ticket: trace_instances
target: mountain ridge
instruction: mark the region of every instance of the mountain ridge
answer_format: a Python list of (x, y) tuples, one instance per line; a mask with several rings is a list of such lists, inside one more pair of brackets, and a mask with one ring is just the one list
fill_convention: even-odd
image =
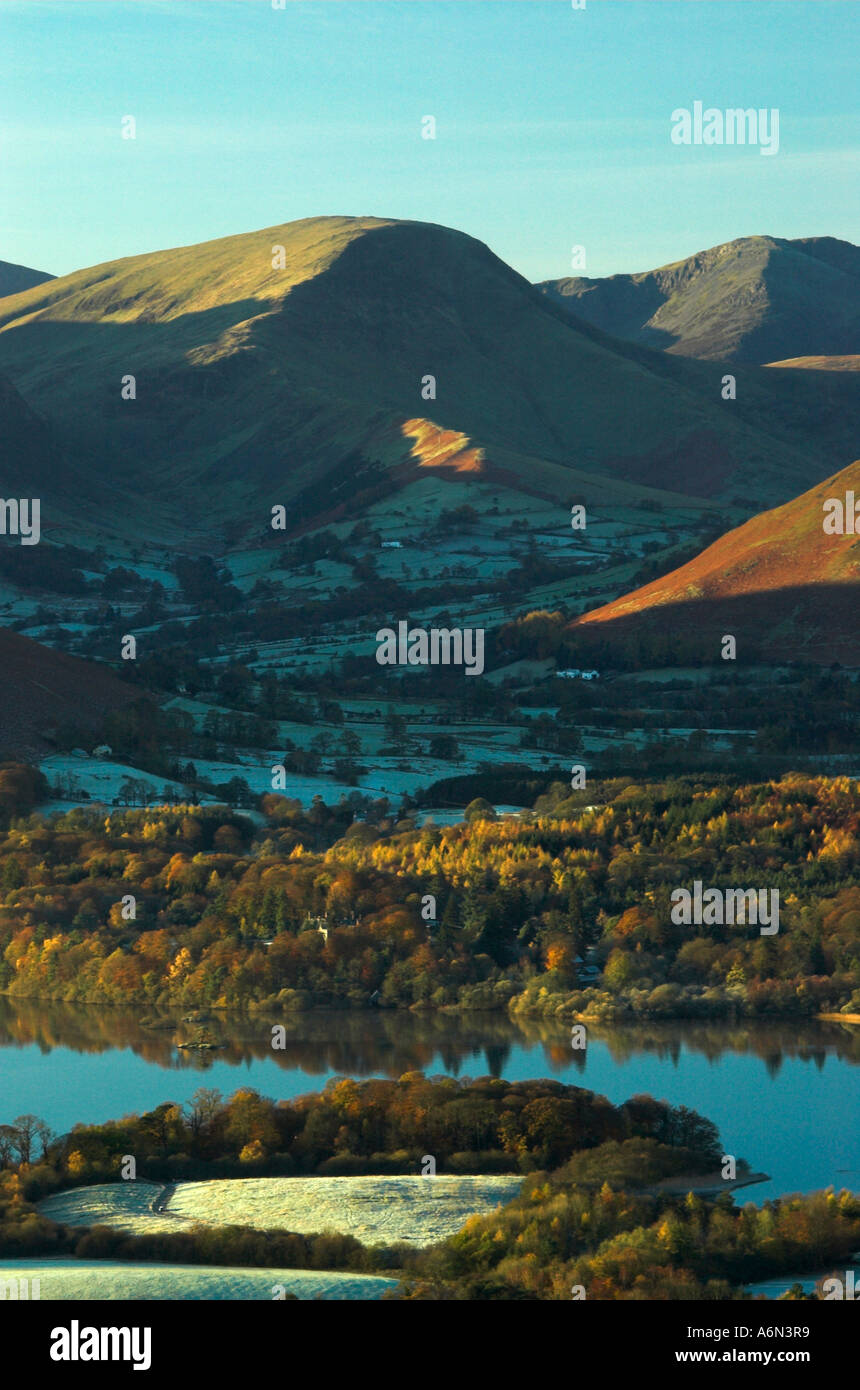
[(19, 293), (55, 278), (51, 273), (39, 271), (32, 268), (0, 260), (0, 299), (10, 295)]
[(790, 239), (766, 236), (737, 238), (650, 271), (601, 278), (572, 277), (540, 282), (539, 289), (570, 312), (618, 336), (677, 355), (760, 364), (800, 357), (844, 356), (856, 351), (860, 332), (860, 247), (839, 239), (825, 236)]
[[(721, 402), (718, 369), (624, 342), (569, 316), (477, 239), (439, 224), (375, 218), (320, 217), (100, 264), (0, 300), (0, 367), (30, 407), (61, 433), (73, 460), (98, 487), (108, 477), (117, 494), (134, 498), (139, 527), (160, 525), (171, 506), (174, 525), (229, 525), (237, 515), (261, 515), (272, 502), (293, 503), (303, 525), (336, 496), (342, 505), (419, 471), (404, 425), (417, 418), (466, 437), (492, 468), (494, 452), (504, 451), (506, 476), (532, 487), (535, 458), (552, 474), (564, 469), (704, 499), (741, 495), (752, 511), (770, 496), (789, 497), (826, 472), (819, 391), (810, 391), (805, 372), (752, 374), (736, 407)], [(854, 384), (844, 372), (827, 383), (839, 401)], [(841, 408), (827, 411), (828, 428), (845, 431)], [(134, 399), (123, 399), (122, 387), (134, 378)]]

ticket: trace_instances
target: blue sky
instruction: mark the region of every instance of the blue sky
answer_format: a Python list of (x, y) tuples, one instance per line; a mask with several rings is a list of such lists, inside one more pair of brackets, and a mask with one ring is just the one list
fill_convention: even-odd
[[(267, 0), (99, 0), (0, 0), (0, 258), (59, 273), (113, 258), (263, 227), (317, 214), (368, 214), (441, 222), (477, 236), (530, 280), (570, 274), (572, 245), (585, 246), (587, 275), (647, 269), (741, 235), (834, 235), (856, 241), (860, 210), (856, 65), (860, 42), (860, 5), (842, 0), (588, 0), (584, 11), (563, 0), (292, 0), (280, 11)], [(752, 147), (679, 147), (670, 142), (671, 112), (699, 100), (714, 107), (779, 108), (780, 150), (773, 158)], [(137, 119), (137, 140), (122, 140), (119, 125), (126, 114)], [(437, 119), (436, 141), (420, 138), (424, 115)]]

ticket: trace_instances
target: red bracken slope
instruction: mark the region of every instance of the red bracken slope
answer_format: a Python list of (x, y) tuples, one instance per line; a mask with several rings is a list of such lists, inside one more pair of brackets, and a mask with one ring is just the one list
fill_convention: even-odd
[(738, 656), (743, 645), (767, 659), (860, 665), (860, 533), (827, 534), (824, 529), (826, 499), (841, 498), (844, 510), (847, 491), (860, 500), (860, 460), (788, 503), (760, 514), (722, 537), (687, 564), (637, 590), (579, 617), (572, 626), (576, 635), (670, 657), (676, 648), (692, 658), (719, 659), (722, 635), (731, 634), (738, 639)]
[(50, 751), (53, 733), (60, 726), (73, 725), (96, 734), (106, 714), (143, 697), (139, 688), (121, 681), (103, 666), (55, 651), (10, 630), (0, 628), (0, 754), (31, 759), (43, 756)]

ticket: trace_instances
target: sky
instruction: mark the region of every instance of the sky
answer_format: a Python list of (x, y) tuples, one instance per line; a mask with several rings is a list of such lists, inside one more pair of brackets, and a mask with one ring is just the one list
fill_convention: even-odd
[[(736, 237), (832, 235), (856, 241), (860, 216), (860, 148), (856, 72), (860, 40), (860, 2), (846, 0), (586, 0), (584, 10), (562, 0), (287, 0), (283, 10), (264, 0), (0, 0), (0, 258), (59, 274), (107, 260), (325, 214), (371, 215), (438, 222), (474, 235), (530, 280), (646, 270)], [(779, 110), (779, 151), (768, 157), (756, 146), (672, 144), (672, 111), (703, 107)], [(135, 117), (136, 139), (121, 138), (125, 116)], [(422, 139), (422, 121), (434, 116), (436, 139)], [(573, 246), (584, 247), (584, 264), (574, 265)]]

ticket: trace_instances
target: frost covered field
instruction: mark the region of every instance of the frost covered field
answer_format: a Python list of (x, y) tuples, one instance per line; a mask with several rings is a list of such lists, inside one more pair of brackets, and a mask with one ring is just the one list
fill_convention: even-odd
[(164, 1216), (152, 1211), (153, 1202), (163, 1190), (163, 1184), (141, 1181), (89, 1186), (62, 1192), (43, 1199), (39, 1204), (39, 1211), (50, 1220), (70, 1226), (104, 1225), (125, 1230), (137, 1235), (167, 1230)]
[[(393, 1279), (349, 1273), (224, 1267), (201, 1267), (161, 1264), (139, 1264), (103, 1261), (93, 1262), (62, 1259), (0, 1260), (0, 1289), (7, 1280), (38, 1280), (40, 1300), (274, 1300), (278, 1285), (301, 1300), (376, 1300), (397, 1283)], [(31, 1281), (28, 1297), (36, 1296)]]
[(244, 1225), (260, 1229), (282, 1229), (305, 1234), (333, 1231), (351, 1235), (365, 1244), (388, 1244), (402, 1242), (417, 1246), (433, 1244), (456, 1232), (472, 1214), (487, 1212), (517, 1195), (522, 1179), (514, 1175), (478, 1176), (439, 1175), (435, 1177), (387, 1176), (228, 1179), (179, 1183), (160, 1214), (150, 1210), (160, 1186), (145, 1182), (109, 1184), (76, 1189), (46, 1198), (39, 1205), (40, 1212), (51, 1219), (72, 1226), (102, 1224), (140, 1234), (156, 1231), (188, 1229), (192, 1224)]
[(307, 1234), (329, 1230), (352, 1235), (365, 1244), (407, 1243), (418, 1246), (433, 1244), (456, 1232), (472, 1214), (487, 1212), (517, 1195), (522, 1179), (514, 1175), (484, 1176), (432, 1176), (389, 1176), (229, 1179), (179, 1184), (168, 1205), (167, 1213), (210, 1224), (238, 1224), (264, 1229), (280, 1228)]

